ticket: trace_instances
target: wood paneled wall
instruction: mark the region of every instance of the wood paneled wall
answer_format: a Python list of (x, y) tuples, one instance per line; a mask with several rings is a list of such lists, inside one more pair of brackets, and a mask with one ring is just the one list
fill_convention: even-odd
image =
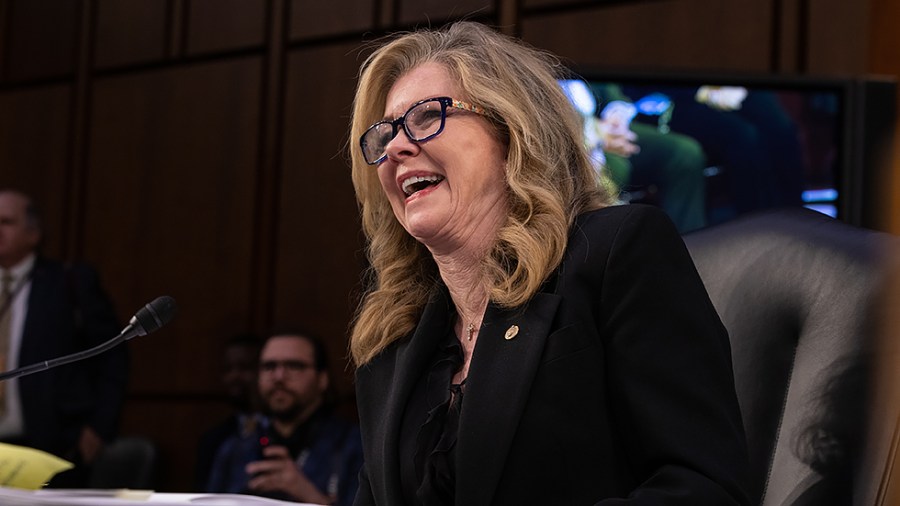
[(156, 295), (170, 294), (179, 302), (178, 319), (155, 335), (131, 341), (132, 373), (122, 432), (150, 436), (161, 446), (164, 462), (160, 490), (183, 491), (191, 487), (195, 443), (200, 432), (227, 412), (217, 385), (221, 342), (239, 330), (263, 331), (275, 324), (299, 324), (326, 337), (338, 390), (352, 407), (352, 377), (346, 362), (346, 332), (359, 289), (363, 243), (345, 155), (350, 108), (362, 44), (387, 32), (465, 17), (493, 24), (577, 65), (680, 69), (715, 69), (849, 75), (875, 70), (900, 73), (890, 64), (873, 68), (868, 63), (871, 36), (869, 4), (836, 0), (661, 0), (632, 1), (532, 0), (331, 0), (0, 0), (0, 187), (16, 186), (34, 195), (46, 213), (46, 253), (61, 258), (83, 258), (98, 266), (123, 320)]
[[(876, 73), (896, 76), (900, 75), (900, 33), (895, 27), (900, 15), (900, 0), (871, 0), (870, 24), (871, 42), (868, 49), (869, 70)], [(883, 189), (884, 193), (880, 199), (883, 204), (881, 212), (883, 228), (900, 235), (900, 118), (895, 133), (891, 160), (891, 180), (884, 182)], [(898, 90), (898, 103), (900, 103), (900, 90)]]

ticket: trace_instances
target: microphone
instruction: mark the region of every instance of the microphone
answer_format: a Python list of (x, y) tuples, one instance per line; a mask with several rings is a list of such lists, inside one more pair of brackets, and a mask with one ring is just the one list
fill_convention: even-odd
[(169, 296), (161, 296), (146, 305), (137, 312), (131, 319), (128, 324), (114, 340), (118, 339), (122, 341), (128, 340), (134, 337), (146, 335), (155, 331), (170, 321), (175, 316), (176, 310), (175, 300)]
[(102, 353), (133, 337), (146, 335), (157, 330), (170, 321), (175, 316), (176, 310), (175, 300), (168, 296), (161, 296), (141, 308), (131, 319), (126, 327), (115, 337), (95, 347), (65, 356), (37, 363), (0, 373), (0, 381), (20, 377), (61, 365), (85, 359)]

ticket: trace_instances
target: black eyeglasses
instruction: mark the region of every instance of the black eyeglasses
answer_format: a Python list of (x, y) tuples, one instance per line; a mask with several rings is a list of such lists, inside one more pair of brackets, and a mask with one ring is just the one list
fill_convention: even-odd
[(397, 134), (402, 126), (408, 138), (415, 142), (422, 142), (435, 137), (441, 133), (444, 128), (448, 106), (484, 115), (484, 110), (480, 107), (446, 97), (436, 97), (423, 100), (414, 104), (400, 117), (391, 121), (380, 121), (370, 126), (360, 138), (360, 144), (365, 161), (371, 165), (377, 165), (386, 159), (386, 146)]
[(284, 361), (269, 360), (260, 362), (260, 373), (272, 374), (280, 367), (284, 368), (286, 373), (296, 374), (315, 367), (315, 364), (297, 360), (286, 360)]

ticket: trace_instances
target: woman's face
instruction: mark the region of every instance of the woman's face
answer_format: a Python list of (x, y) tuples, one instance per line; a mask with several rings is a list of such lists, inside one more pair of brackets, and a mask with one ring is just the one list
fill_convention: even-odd
[[(493, 127), (485, 117), (469, 111), (448, 107), (444, 130), (434, 138), (418, 143), (411, 141), (402, 128), (386, 147), (387, 158), (377, 167), (379, 179), (395, 215), (406, 231), (436, 254), (452, 252), (468, 244), (477, 246), (491, 240), (506, 214), (506, 182), (505, 177), (506, 147), (497, 140)], [(478, 105), (478, 97), (461, 96), (461, 91), (442, 65), (428, 62), (416, 67), (398, 80), (389, 91), (383, 118), (392, 120), (401, 116), (414, 104), (424, 99), (444, 96)], [(420, 181), (410, 186), (409, 181)]]

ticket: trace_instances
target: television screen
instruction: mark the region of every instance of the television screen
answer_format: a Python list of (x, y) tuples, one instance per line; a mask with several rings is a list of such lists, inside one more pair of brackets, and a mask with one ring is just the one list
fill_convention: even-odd
[[(722, 222), (751, 211), (775, 207), (804, 205), (834, 217), (860, 224), (859, 212), (852, 210), (868, 197), (860, 188), (865, 177), (863, 137), (871, 148), (868, 129), (883, 129), (881, 136), (889, 139), (894, 116), (892, 105), (876, 127), (863, 111), (866, 97), (854, 81), (827, 81), (801, 78), (644, 75), (594, 72), (559, 81), (561, 86), (582, 116), (587, 147), (601, 176), (617, 191), (620, 201), (650, 203), (664, 208), (683, 233)], [(894, 83), (884, 88), (884, 98), (893, 103)]]

